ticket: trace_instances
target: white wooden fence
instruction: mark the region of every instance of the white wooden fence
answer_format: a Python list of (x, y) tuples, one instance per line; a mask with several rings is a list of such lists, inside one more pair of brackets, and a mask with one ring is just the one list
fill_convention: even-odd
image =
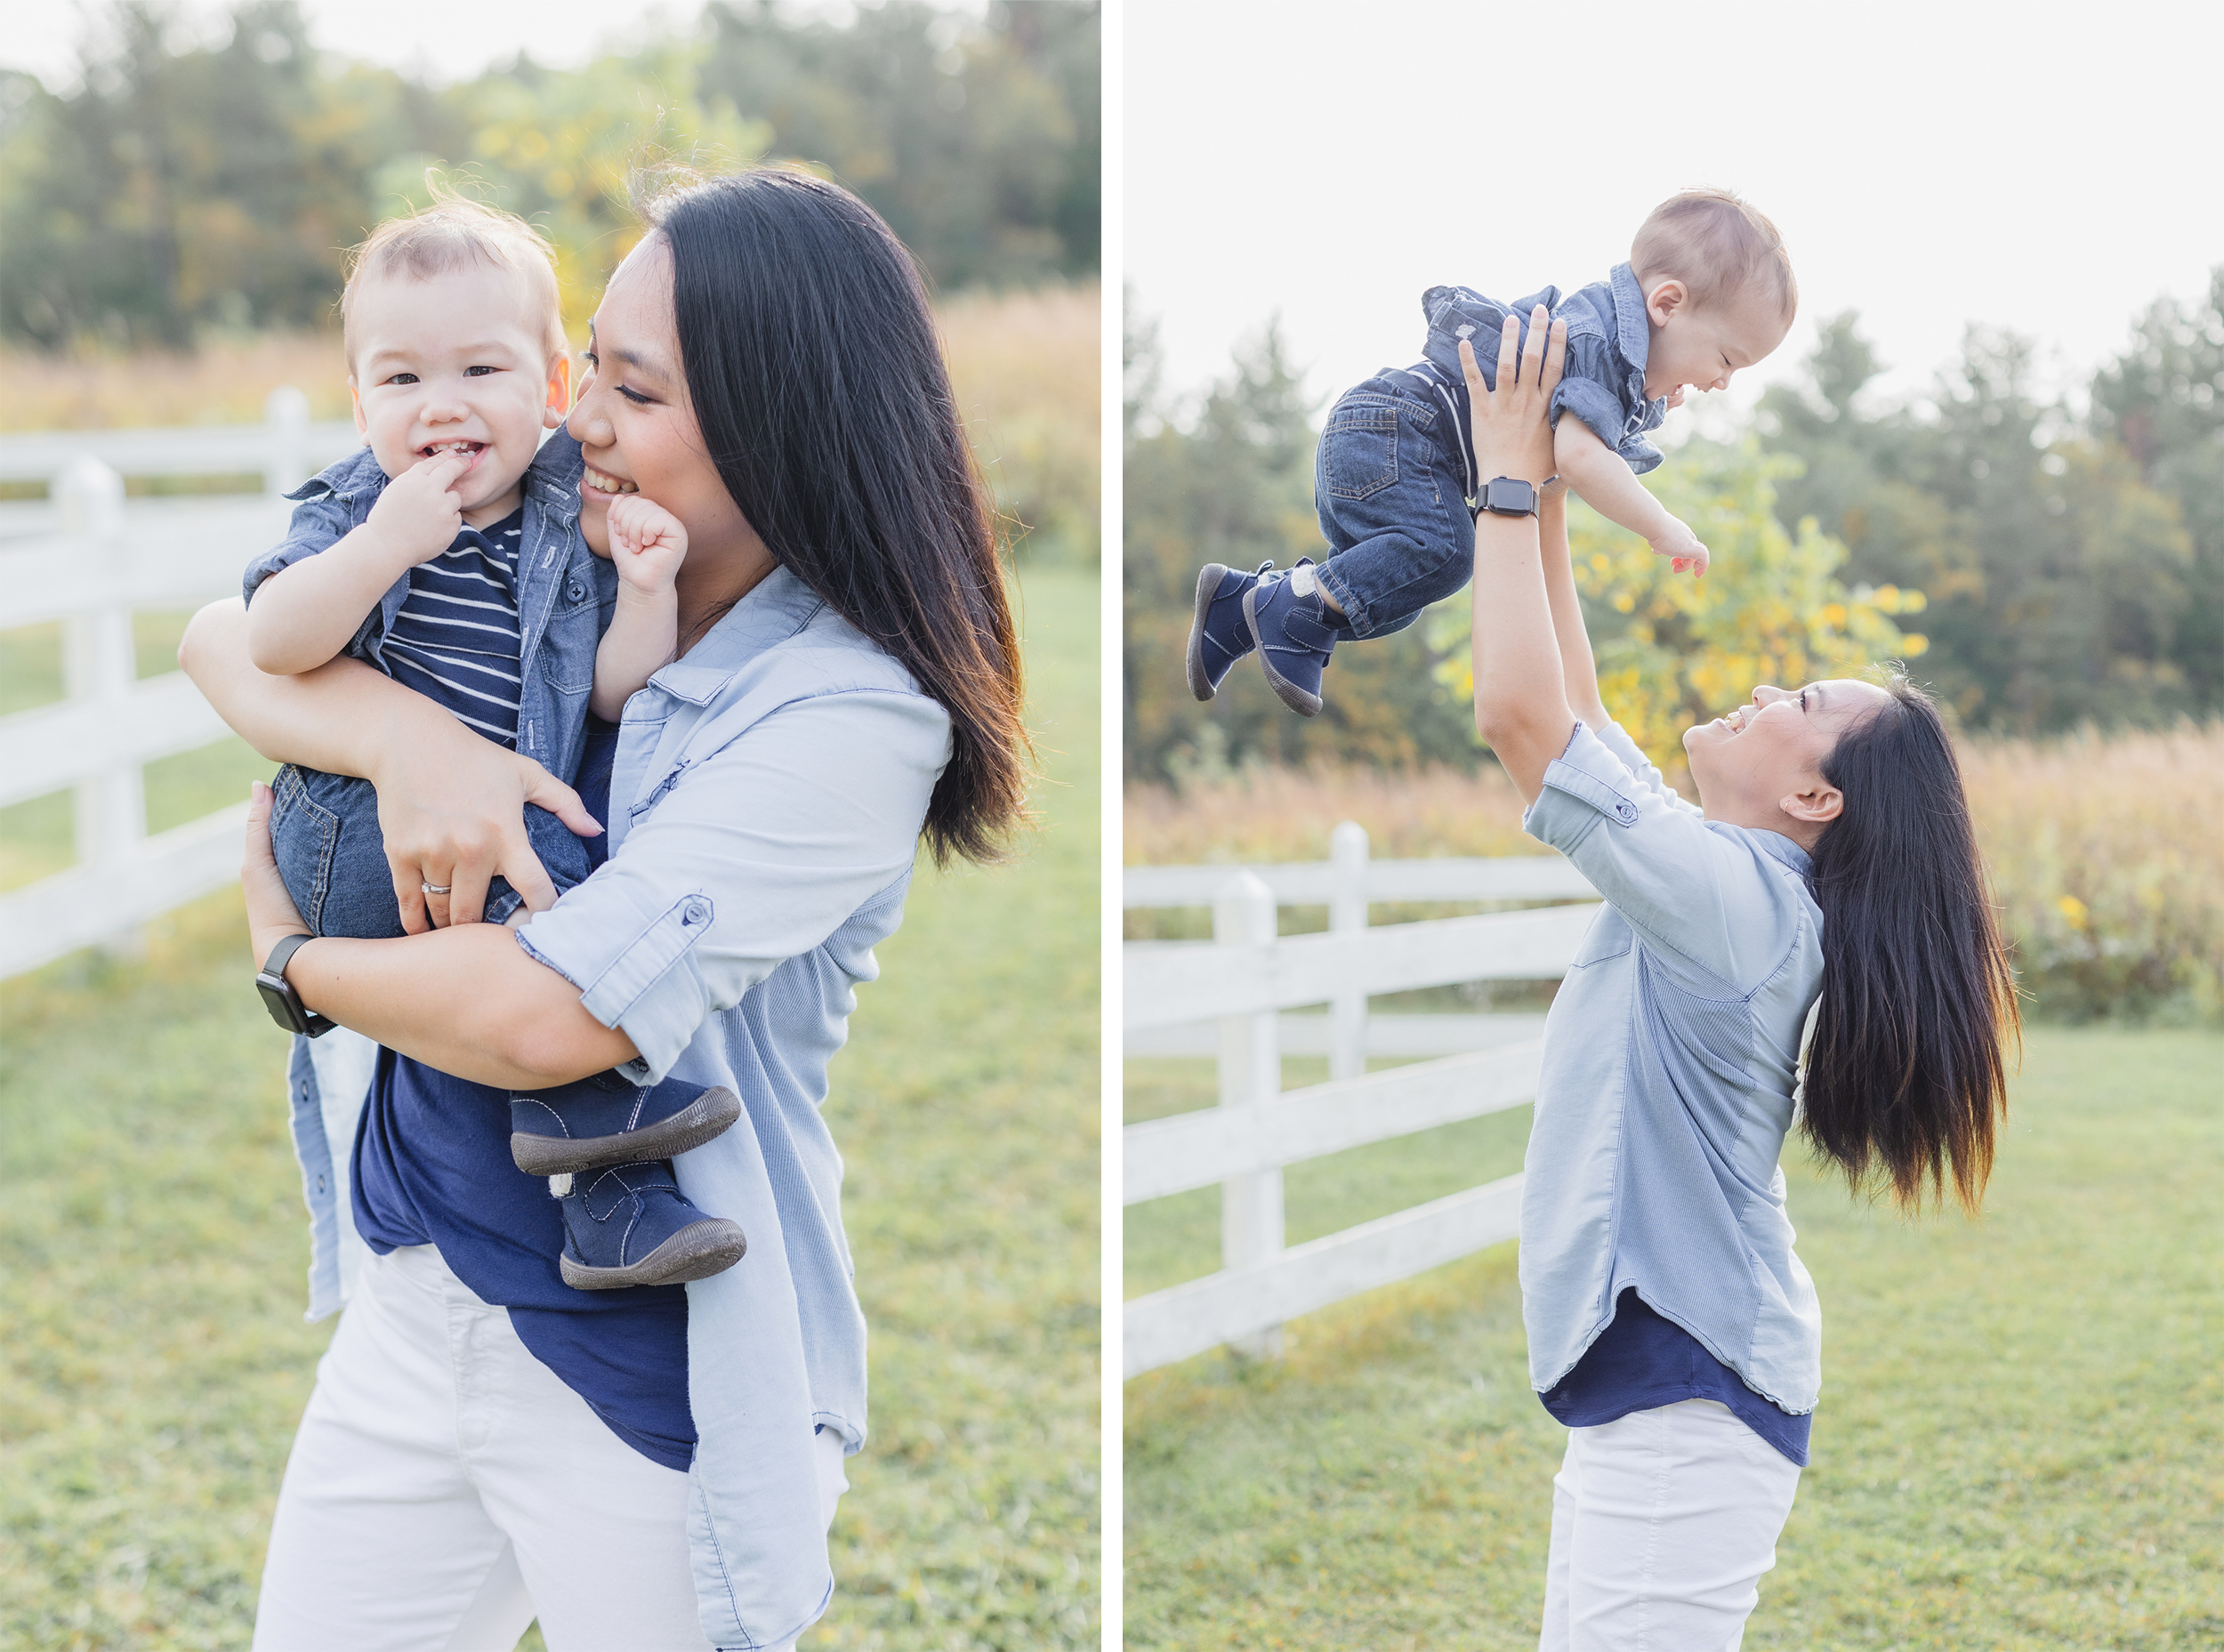
[[(1351, 822), (1336, 828), (1328, 863), (1129, 868), (1123, 890), (1126, 907), (1213, 907), (1212, 942), (1129, 942), (1124, 948), (1125, 1047), (1132, 1052), (1218, 1053), (1219, 1106), (1129, 1126), (1124, 1133), (1124, 1203), (1130, 1205), (1217, 1183), (1222, 1188), (1222, 1269), (1207, 1277), (1132, 1300), (1124, 1306), (1124, 1373), (1132, 1376), (1225, 1343), (1263, 1357), (1276, 1354), (1284, 1321), (1515, 1237), (1522, 1178), (1510, 1176), (1294, 1246), (1285, 1246), (1282, 1172), (1290, 1164), (1526, 1104), (1534, 1098), (1542, 1046), (1537, 1017), (1369, 1017), (1367, 996), (1479, 980), (1556, 979), (1563, 975), (1596, 908), (1596, 890), (1559, 857), (1369, 862), (1365, 830)], [(1370, 928), (1370, 902), (1583, 902)], [(1279, 1058), (1292, 1046), (1329, 1052), (1328, 1083), (1282, 1092)], [(1327, 932), (1277, 939), (1278, 905), (1327, 906)], [(1449, 1049), (1463, 1052), (1368, 1075), (1366, 1053), (1423, 1053)], [(1290, 1017), (1284, 1011), (1326, 1003), (1327, 1016)], [(1450, 1023), (1432, 1035), (1417, 1023)]]
[[(60, 702), (0, 719), (0, 808), (65, 789), (74, 790), (77, 864), (68, 870), (0, 895), (0, 979), (32, 969), (85, 945), (127, 946), (143, 922), (237, 877), (245, 802), (150, 837), (147, 833), (142, 765), (222, 739), (227, 729), (181, 672), (136, 678), (133, 613), (187, 608), (236, 590), (246, 560), (281, 537), (290, 508), (278, 496), (360, 442), (351, 424), (311, 424), (298, 391), (273, 391), (264, 426), (0, 436), (0, 480), (46, 479), (53, 506), (0, 549), (0, 631), (61, 621), (65, 697)], [(264, 495), (125, 502), (123, 476), (235, 474), (261, 473)]]

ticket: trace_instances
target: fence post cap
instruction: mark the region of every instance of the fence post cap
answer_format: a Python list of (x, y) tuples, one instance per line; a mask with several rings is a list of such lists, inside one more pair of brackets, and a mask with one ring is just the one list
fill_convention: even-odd
[(93, 455), (81, 452), (71, 456), (54, 476), (50, 490), (59, 510), (63, 532), (68, 536), (105, 539), (114, 537), (121, 529), (125, 489), (123, 479), (116, 470)]
[(306, 393), (292, 385), (280, 385), (271, 390), (266, 398), (265, 411), (267, 422), (275, 425), (304, 426), (310, 422), (310, 405)]

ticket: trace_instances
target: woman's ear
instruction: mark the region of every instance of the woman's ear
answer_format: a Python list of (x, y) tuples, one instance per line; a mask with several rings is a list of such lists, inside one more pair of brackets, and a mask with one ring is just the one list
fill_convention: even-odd
[(1843, 794), (1818, 775), (1812, 778), (1811, 784), (1781, 799), (1778, 806), (1786, 816), (1803, 826), (1817, 828), (1828, 825), (1842, 813)]
[(1647, 310), (1649, 319), (1654, 326), (1665, 326), (1672, 314), (1689, 308), (1688, 290), (1681, 281), (1674, 278), (1666, 278), (1654, 286), (1647, 295)]

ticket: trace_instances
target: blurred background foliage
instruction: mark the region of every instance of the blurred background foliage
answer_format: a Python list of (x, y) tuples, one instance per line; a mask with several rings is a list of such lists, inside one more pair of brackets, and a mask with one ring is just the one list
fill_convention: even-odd
[(123, 0), (101, 16), (77, 87), (56, 94), (30, 75), (0, 69), (0, 340), (38, 346), (187, 349), (214, 332), (328, 326), (347, 249), (380, 219), (423, 197), (428, 167), (537, 222), (560, 248), (569, 300), (586, 305), (637, 231), (624, 204), (628, 170), (662, 158), (723, 165), (759, 157), (797, 158), (845, 182), (882, 212), (942, 290), (1094, 278), (1099, 252), (1099, 8), (1093, 0), (995, 0), (979, 20), (904, 0), (861, 9), (848, 25), (789, 16), (767, 0), (712, 0), (697, 25), (571, 70), (544, 68), (527, 52), (466, 83), (435, 88), (399, 71), (318, 52), (293, 0), (247, 0), (219, 42), (190, 44), (160, 0)]
[[(2199, 304), (2160, 300), (2135, 320), (2132, 345), (2096, 374), (2082, 407), (2034, 390), (2035, 341), (1978, 326), (1926, 396), (1882, 406), (1866, 391), (1880, 367), (1852, 312), (1828, 320), (1798, 380), (1769, 390), (1739, 441), (1687, 441), (1647, 481), (1711, 545), (1713, 566), (1703, 583), (1671, 577), (1640, 542), (1577, 506), (1570, 513), (1578, 576), (1610, 700), (1651, 752), (1673, 765), (1680, 728), (1741, 700), (1753, 681), (1813, 677), (1902, 657), (1972, 733), (2042, 737), (2087, 726), (2159, 728), (2224, 712), (2224, 268)], [(1336, 651), (1318, 719), (1289, 717), (1248, 665), (1207, 705), (1189, 698), (1180, 665), (1197, 566), (1326, 555), (1310, 503), (1316, 412), (1271, 326), (1237, 353), (1229, 375), (1186, 401), (1164, 391), (1148, 319), (1130, 323), (1126, 399), (1125, 767), (1131, 780), (1178, 786), (1273, 763), (1446, 764), (1471, 771), (1483, 760), (1468, 711), (1464, 592), (1411, 632)]]

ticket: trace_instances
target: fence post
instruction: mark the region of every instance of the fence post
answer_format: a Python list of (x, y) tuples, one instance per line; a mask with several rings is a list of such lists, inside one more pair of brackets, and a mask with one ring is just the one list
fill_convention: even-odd
[[(52, 485), (64, 533), (76, 541), (72, 548), (91, 577), (112, 588), (109, 604), (64, 622), (64, 692), (68, 701), (94, 701), (118, 725), (129, 715), (127, 702), (135, 689), (136, 666), (133, 617), (122, 585), (123, 480), (114, 470), (90, 455), (79, 455), (64, 466)], [(75, 831), (77, 865), (97, 879), (124, 876), (145, 836), (146, 819), (142, 771), (134, 761), (116, 765), (79, 784), (75, 792)], [(144, 949), (144, 928), (133, 925), (103, 945), (113, 955), (134, 955)]]
[[(1367, 882), (1369, 841), (1365, 827), (1348, 820), (1335, 827), (1332, 835), (1333, 892), (1328, 913), (1331, 933), (1349, 933), (1364, 931), (1368, 925)], [(1361, 990), (1339, 995), (1331, 1000), (1331, 1080), (1362, 1077), (1366, 1070), (1366, 995)]]
[(306, 459), (310, 410), (307, 396), (298, 389), (282, 385), (271, 391), (265, 401), (268, 439), (264, 472), (264, 492), (270, 496), (280, 496), (306, 480), (311, 473)]
[[(1219, 1104), (1222, 1107), (1245, 1107), (1273, 1100), (1281, 1091), (1277, 1011), (1271, 1007), (1253, 1014), (1225, 1017), (1220, 1021)], [(1222, 1183), (1222, 1266), (1230, 1269), (1265, 1260), (1285, 1248), (1283, 1173), (1278, 1167), (1233, 1178)], [(1271, 890), (1254, 873), (1237, 872), (1221, 885), (1214, 901), (1214, 939), (1221, 946), (1265, 948), (1273, 946), (1277, 935), (1277, 906)], [(1282, 1347), (1281, 1329), (1277, 1325), (1237, 1340), (1231, 1345), (1254, 1358), (1278, 1358)]]

